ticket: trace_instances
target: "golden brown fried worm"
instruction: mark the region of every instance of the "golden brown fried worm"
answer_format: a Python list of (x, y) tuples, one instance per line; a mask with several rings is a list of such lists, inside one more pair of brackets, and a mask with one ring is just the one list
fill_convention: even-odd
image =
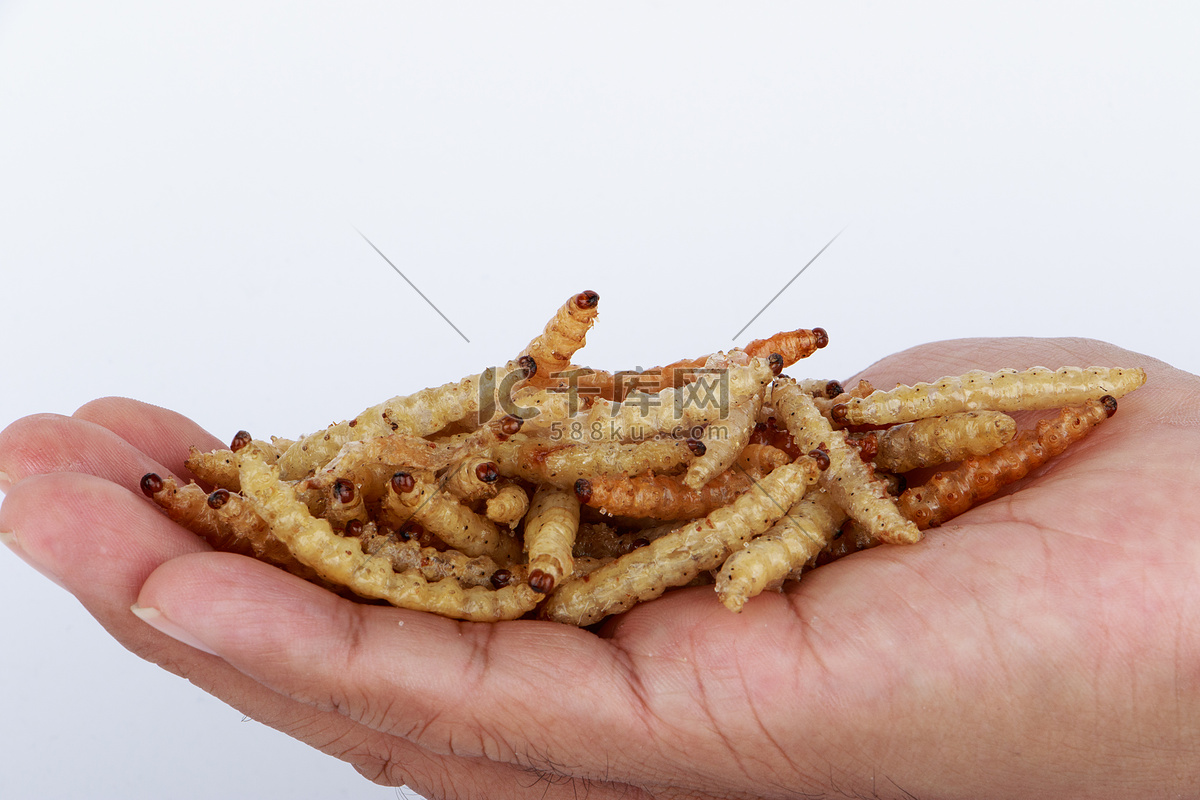
[(776, 585), (817, 556), (829, 543), (846, 518), (846, 514), (825, 490), (811, 491), (766, 533), (751, 540), (743, 549), (734, 551), (724, 563), (716, 578), (716, 591), (723, 604), (732, 611), (740, 612), (747, 600)]
[(297, 499), (291, 485), (279, 479), (279, 471), (254, 455), (241, 460), (240, 480), (243, 490), (257, 512), (270, 526), (273, 534), (286, 544), (296, 558), (311, 567), (326, 580), (345, 587), (364, 597), (383, 599), (399, 607), (433, 612), (453, 618), (477, 621), (495, 621), (520, 617), (536, 605), (541, 596), (525, 583), (513, 584), (497, 590), (477, 586), (465, 588), (452, 578), (429, 583), (417, 569), (396, 573), (387, 558), (372, 556), (363, 552), (358, 538), (336, 535), (326, 520), (312, 517), (303, 503)]
[(997, 411), (981, 411), (946, 415), (901, 424), (876, 432), (877, 451), (873, 459), (877, 467), (893, 472), (907, 472), (913, 469), (958, 461), (967, 457), (985, 454), (1011, 441), (1016, 432), (1016, 422), (1005, 413)]
[(757, 483), (735, 502), (627, 554), (583, 577), (565, 582), (547, 600), (542, 612), (547, 618), (580, 626), (591, 624), (608, 615), (626, 610), (637, 603), (658, 597), (669, 587), (685, 585), (702, 572), (718, 567), (730, 552), (752, 537), (765, 531), (799, 501), (819, 473), (816, 462), (808, 458), (780, 467)]
[(499, 530), (495, 523), (467, 507), (457, 498), (426, 477), (399, 470), (391, 479), (388, 493), (384, 501), (385, 507), (401, 525), (414, 520), (449, 545), (472, 557), (486, 555), (503, 565), (520, 562), (521, 558), (521, 546), (509, 533)]
[(532, 357), (536, 365), (536, 371), (527, 379), (532, 386), (546, 386), (571, 365), (571, 357), (584, 346), (587, 333), (594, 323), (598, 313), (599, 295), (593, 291), (584, 291), (568, 299), (558, 310), (555, 315), (546, 325), (542, 333), (533, 339), (520, 355)]
[(792, 382), (780, 379), (773, 386), (772, 399), (790, 434), (802, 451), (822, 449), (827, 452), (830, 464), (828, 470), (822, 475), (821, 484), (847, 513), (881, 541), (898, 544), (910, 544), (920, 540), (920, 533), (916, 526), (899, 512), (885, 485), (874, 477), (872, 468), (861, 459), (856, 450), (847, 443), (845, 432), (833, 430), (829, 423), (819, 412), (812, 397), (802, 391)]
[[(436, 433), (451, 424), (466, 420), (472, 428), (482, 425), (499, 415), (503, 404), (496, 402), (497, 393), (506, 389), (509, 375), (528, 376), (531, 370), (529, 364), (512, 361), (500, 368), (490, 368), (456, 382), (422, 390), (410, 395), (396, 397), (365, 410), (353, 419), (339, 423), (304, 437), (294, 443), (278, 460), (283, 480), (296, 480), (331, 461), (347, 442), (365, 440), (397, 433), (420, 437)], [(484, 393), (491, 399), (486, 407), (481, 407), (480, 398)]]
[(549, 486), (542, 486), (534, 493), (524, 527), (524, 543), (528, 558), (528, 578), (530, 585), (543, 594), (548, 594), (565, 578), (569, 577), (574, 570), (572, 552), (579, 525), (580, 505), (572, 493)]
[(983, 410), (1011, 411), (1048, 409), (1077, 404), (1106, 395), (1119, 398), (1145, 383), (1145, 371), (1139, 368), (1065, 367), (1053, 371), (1041, 366), (1022, 371), (1006, 369), (995, 372), (971, 371), (959, 376), (948, 376), (933, 382), (876, 391), (864, 398), (851, 398), (841, 402), (836, 401), (830, 413), (836, 422), (848, 424), (882, 424), (908, 421), (959, 412)]
[(952, 470), (937, 473), (924, 485), (907, 489), (899, 499), (900, 512), (923, 529), (936, 526), (964, 512), (1063, 452), (1069, 445), (1082, 439), (1096, 426), (1116, 412), (1117, 401), (1109, 395), (1080, 405), (1065, 408), (1053, 419), (1039, 421), (1035, 429), (1021, 432), (1014, 440), (989, 454), (966, 460)]

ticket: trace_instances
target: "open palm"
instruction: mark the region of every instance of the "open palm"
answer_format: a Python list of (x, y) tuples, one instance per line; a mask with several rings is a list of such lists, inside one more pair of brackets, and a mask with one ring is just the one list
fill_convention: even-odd
[[(823, 567), (781, 593), (759, 596), (738, 616), (721, 607), (710, 586), (680, 590), (610, 620), (598, 634), (548, 622), (462, 623), (405, 610), (349, 602), (256, 561), (212, 550), (166, 518), (138, 492), (138, 479), (149, 470), (189, 477), (182, 463), (190, 444), (206, 450), (224, 445), (175, 413), (121, 398), (94, 401), (69, 418), (43, 415), (18, 421), (0, 435), (0, 469), (15, 479), (0, 511), (0, 530), (15, 532), (12, 548), (66, 586), (121, 643), (260, 720), (350, 762), (373, 781), (409, 785), (431, 797), (827, 797), (1105, 797), (1193, 795), (1200, 790), (1200, 594), (1193, 590), (1200, 555), (1200, 379), (1106, 344), (1083, 340), (972, 340), (928, 345), (887, 359), (863, 373), (878, 385), (929, 379), (974, 368), (1079, 365), (1146, 366), (1150, 381), (1087, 439), (1046, 467), (1022, 490), (979, 507), (908, 547), (881, 546)], [(154, 629), (129, 611), (132, 604), (161, 612)]]

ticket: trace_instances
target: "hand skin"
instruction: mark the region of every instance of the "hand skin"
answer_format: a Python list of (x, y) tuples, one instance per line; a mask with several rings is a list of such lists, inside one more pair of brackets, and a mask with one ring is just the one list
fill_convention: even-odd
[[(862, 374), (882, 387), (981, 368), (1076, 365), (1146, 366), (1148, 385), (1121, 401), (1116, 415), (1013, 493), (980, 506), (907, 547), (882, 546), (822, 567), (781, 593), (759, 596), (738, 616), (721, 607), (710, 587), (680, 590), (610, 620), (598, 634), (538, 620), (473, 625), (394, 608), (354, 604), (251, 559), (217, 552), (172, 523), (138, 492), (138, 480), (148, 470), (189, 478), (182, 464), (188, 445), (225, 446), (176, 413), (124, 399), (94, 400), (70, 418), (44, 415), (18, 420), (0, 435), (0, 469), (14, 479), (0, 512), (0, 530), (14, 532), (13, 550), (60, 580), (120, 643), (259, 720), (347, 761), (374, 782), (409, 786), (431, 798), (814, 798), (818, 797), (949, 798), (1184, 797), (1200, 794), (1200, 377), (1143, 356), (1090, 340), (961, 340), (922, 346), (879, 362)], [(131, 613), (132, 604), (154, 609), (215, 656), (163, 634)]]

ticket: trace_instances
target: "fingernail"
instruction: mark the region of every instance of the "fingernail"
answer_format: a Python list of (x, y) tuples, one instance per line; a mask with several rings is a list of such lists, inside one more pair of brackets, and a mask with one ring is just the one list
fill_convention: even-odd
[(5, 494), (6, 495), (11, 488), (13, 482), (11, 475), (0, 470), (0, 493)]
[(30, 556), (28, 552), (22, 547), (15, 531), (0, 531), (0, 543), (7, 547), (34, 569), (60, 587), (69, 591), (61, 578)]
[(130, 609), (135, 615), (160, 632), (189, 646), (212, 655), (219, 655), (203, 643), (192, 634), (168, 618), (158, 609), (151, 607), (143, 607), (135, 603)]

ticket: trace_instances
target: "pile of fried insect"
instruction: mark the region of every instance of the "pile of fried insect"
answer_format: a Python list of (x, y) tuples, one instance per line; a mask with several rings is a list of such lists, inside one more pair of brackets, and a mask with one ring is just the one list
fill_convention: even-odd
[[(791, 379), (781, 371), (829, 343), (822, 328), (791, 330), (738, 348), (643, 371), (610, 373), (572, 364), (597, 314), (599, 295), (588, 290), (571, 297), (516, 359), (457, 382), (397, 397), (299, 440), (258, 440), (240, 431), (228, 450), (191, 454), (186, 465), (207, 488), (148, 473), (141, 487), (169, 516), (220, 549), (257, 557), (347, 596), (479, 622), (534, 616), (585, 626), (683, 585), (714, 584), (719, 601), (736, 613), (749, 599), (833, 558), (880, 543), (907, 544), (1047, 462), (1116, 411), (1116, 398), (1143, 385), (1145, 372), (1136, 368), (1079, 368), (977, 371), (928, 383), (876, 391), (864, 381), (847, 391), (836, 381)], [(1061, 409), (1020, 434), (1009, 411)], [(905, 488), (905, 473), (948, 465), (920, 485)]]

